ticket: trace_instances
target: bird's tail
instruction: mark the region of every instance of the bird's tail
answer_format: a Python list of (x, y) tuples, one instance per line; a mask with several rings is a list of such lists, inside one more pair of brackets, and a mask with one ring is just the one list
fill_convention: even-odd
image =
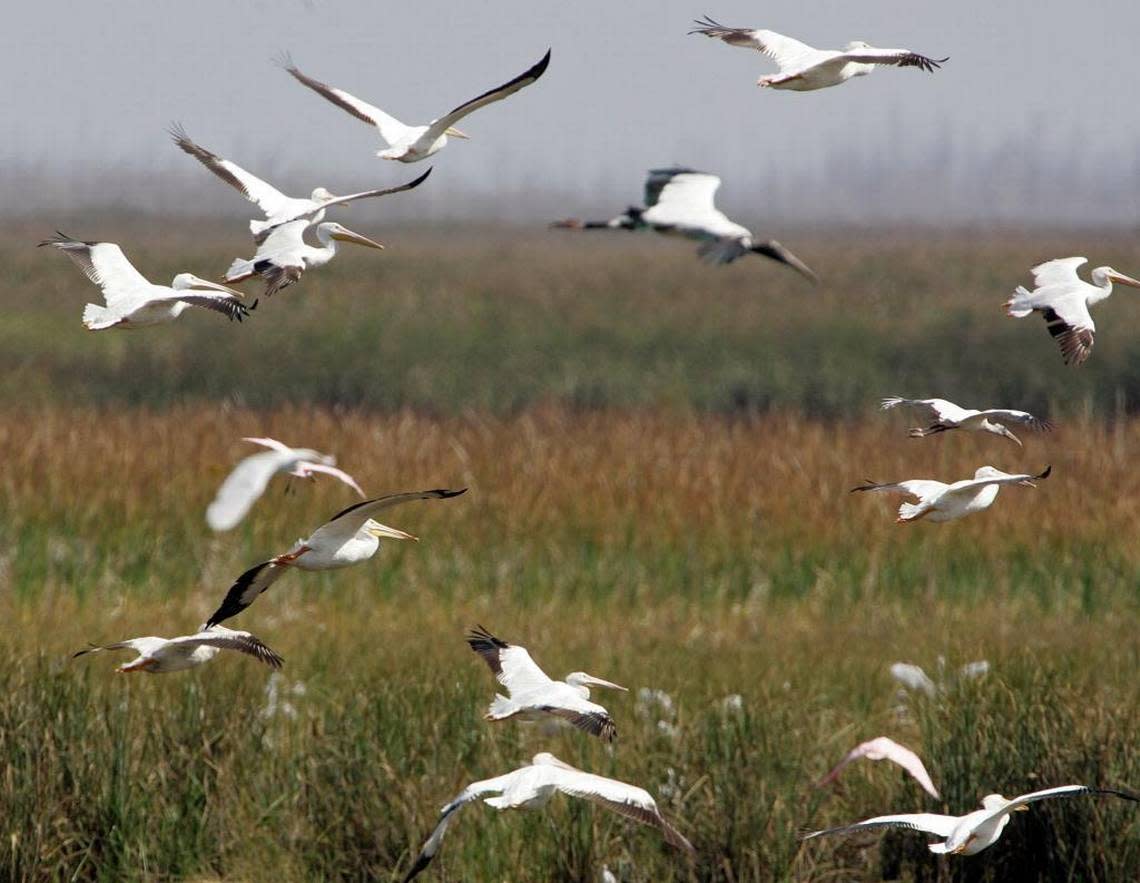
[(1031, 302), (1032, 294), (1022, 286), (1018, 286), (1013, 295), (1004, 305), (1009, 316), (1017, 318), (1021, 318), (1027, 316), (1034, 310)]
[[(256, 273), (253, 261), (239, 258), (234, 260), (227, 271), (225, 278), (225, 282), (235, 282), (244, 280), (252, 276)], [(252, 224), (257, 222), (251, 222), (251, 230)]]
[(927, 508), (921, 503), (917, 504), (905, 502), (899, 505), (898, 516), (898, 522), (907, 522), (917, 520), (927, 513)]
[(895, 396), (890, 396), (881, 399), (880, 404), (881, 409), (886, 410), (893, 408), (907, 401), (901, 397)]
[(264, 233), (272, 229), (275, 225), (267, 220), (260, 220), (252, 219), (249, 223), (249, 228), (254, 237), (258, 238)]
[(514, 714), (518, 710), (513, 702), (507, 698), (498, 693), (494, 698), (488, 709), (487, 718), (491, 720), (499, 720), (507, 718)]
[(118, 321), (113, 312), (104, 306), (88, 303), (84, 309), (82, 320), (85, 327), (91, 330), (101, 330), (115, 325)]

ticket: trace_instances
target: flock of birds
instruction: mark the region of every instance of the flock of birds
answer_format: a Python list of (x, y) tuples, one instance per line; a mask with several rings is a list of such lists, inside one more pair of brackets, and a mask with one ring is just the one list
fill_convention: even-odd
[[(189, 307), (202, 307), (241, 321), (254, 308), (233, 285), (258, 277), (266, 298), (299, 281), (305, 271), (332, 261), (340, 241), (381, 250), (381, 243), (324, 219), (329, 208), (410, 190), (424, 183), (432, 170), (402, 185), (338, 196), (319, 186), (307, 197), (290, 197), (233, 162), (195, 143), (178, 124), (170, 131), (176, 145), (256, 205), (265, 216), (248, 224), (256, 247), (252, 258), (234, 260), (221, 284), (182, 272), (167, 286), (152, 284), (135, 269), (116, 243), (80, 241), (62, 234), (41, 243), (64, 251), (103, 292), (105, 305), (86, 304), (82, 321), (91, 330), (140, 327), (174, 321)], [(309, 479), (328, 474), (365, 499), (337, 513), (290, 549), (243, 572), (197, 633), (168, 639), (148, 636), (83, 650), (74, 655), (129, 648), (138, 654), (118, 672), (170, 673), (210, 662), (221, 650), (237, 650), (278, 669), (284, 660), (253, 634), (221, 625), (242, 612), (291, 568), (316, 572), (361, 564), (376, 555), (382, 540), (417, 540), (413, 535), (375, 520), (381, 511), (413, 501), (452, 499), (467, 489), (433, 489), (369, 498), (330, 455), (267, 438), (246, 438), (265, 449), (243, 459), (225, 479), (205, 515), (213, 531), (231, 530), (245, 517), (278, 473)], [(676, 166), (649, 172), (643, 203), (607, 221), (561, 220), (551, 226), (564, 229), (648, 230), (700, 241), (699, 255), (712, 264), (728, 264), (751, 252), (779, 261), (816, 283), (817, 273), (775, 240), (762, 241), (715, 208), (718, 176)], [(652, 795), (638, 786), (582, 771), (543, 751), (519, 769), (469, 785), (443, 807), (439, 820), (404, 880), (421, 873), (438, 852), (456, 811), (478, 799), (496, 809), (541, 808), (557, 793), (586, 799), (639, 823), (656, 827), (669, 844), (695, 857), (694, 847), (660, 812)], [(554, 681), (521, 646), (507, 643), (479, 626), (467, 635), (468, 644), (487, 664), (507, 694), (493, 697), (486, 720), (552, 721), (612, 743), (618, 727), (606, 708), (591, 698), (590, 688), (626, 690), (618, 684), (578, 671)], [(772, 31), (725, 27), (706, 17), (690, 32), (761, 52), (775, 61), (779, 72), (759, 78), (758, 86), (780, 90), (806, 91), (839, 85), (885, 65), (934, 72), (948, 59), (933, 59), (905, 49), (882, 49), (854, 41), (841, 50), (820, 50)], [(1110, 295), (1114, 281), (1139, 288), (1140, 282), (1107, 266), (1092, 270), (1090, 285), (1076, 275), (1085, 258), (1071, 256), (1033, 267), (1034, 290), (1018, 287), (1006, 305), (1010, 317), (1041, 313), (1067, 364), (1081, 365), (1092, 351), (1094, 327), (1089, 308)], [(441, 151), (452, 138), (467, 139), (455, 125), (472, 113), (532, 85), (546, 72), (551, 58), (549, 51), (531, 68), (424, 125), (410, 126), (343, 90), (303, 74), (286, 54), (280, 65), (301, 84), (377, 130), (386, 145), (376, 156), (405, 163), (419, 162)], [(975, 854), (998, 841), (1013, 812), (1050, 798), (1105, 794), (1140, 801), (1130, 791), (1067, 784), (1008, 799), (993, 793), (983, 798), (981, 809), (958, 816), (924, 813), (884, 815), (806, 835), (805, 839), (890, 826), (924, 832), (938, 839), (928, 846), (934, 853)], [(899, 506), (899, 522), (954, 520), (989, 508), (1003, 485), (1031, 486), (1051, 472), (1012, 474), (984, 465), (970, 478), (948, 483), (923, 478), (883, 484), (869, 481), (851, 490), (901, 493), (913, 499)], [(928, 424), (909, 431), (917, 439), (952, 430), (991, 433), (1021, 444), (1008, 425), (1048, 431), (1051, 424), (1024, 411), (1002, 409), (971, 410), (939, 398), (913, 400), (893, 397), (882, 400), (882, 409), (911, 408), (924, 412)], [(818, 785), (827, 785), (855, 759), (887, 760), (899, 765), (934, 799), (939, 794), (919, 755), (885, 736), (857, 745)], [(304, 241), (312, 229), (319, 246)]]

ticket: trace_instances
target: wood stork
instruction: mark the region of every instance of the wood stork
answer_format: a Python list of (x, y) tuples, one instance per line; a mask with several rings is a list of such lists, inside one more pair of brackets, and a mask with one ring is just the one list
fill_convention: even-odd
[(152, 284), (136, 270), (116, 243), (79, 241), (57, 232), (57, 236), (40, 242), (39, 246), (51, 246), (64, 252), (103, 293), (106, 306), (88, 303), (83, 311), (83, 323), (90, 330), (96, 331), (111, 328), (129, 329), (155, 325), (174, 321), (189, 307), (199, 307), (221, 313), (231, 319), (240, 321), (248, 314), (240, 292), (187, 273), (177, 274), (169, 287)]
[(1016, 485), (1035, 487), (1034, 480), (1046, 479), (1052, 471), (1049, 465), (1039, 474), (1009, 474), (990, 466), (984, 466), (976, 470), (974, 478), (962, 480), (949, 484), (934, 480), (921, 479), (879, 484), (866, 480), (865, 484), (851, 489), (851, 492), (872, 491), (902, 493), (917, 499), (917, 503), (904, 502), (899, 506), (897, 523), (911, 522), (924, 518), (934, 522), (948, 522), (985, 510), (993, 503), (1002, 485)]
[(283, 659), (260, 640), (248, 632), (229, 629), (221, 626), (204, 626), (198, 633), (169, 639), (150, 636), (131, 639), (104, 646), (92, 646), (74, 653), (72, 658), (91, 653), (124, 649), (135, 650), (139, 656), (117, 669), (118, 674), (141, 671), (152, 674), (168, 673), (190, 669), (210, 661), (222, 650), (234, 650), (251, 656), (275, 669), (282, 667)]
[(283, 575), (287, 567), (310, 571), (333, 570), (355, 565), (371, 558), (379, 548), (381, 538), (416, 541), (416, 537), (403, 531), (378, 523), (372, 516), (383, 510), (416, 500), (447, 499), (466, 493), (465, 488), (458, 490), (439, 489), (395, 494), (358, 503), (339, 512), (313, 532), (307, 539), (299, 540), (290, 551), (254, 566), (240, 576), (229, 590), (223, 602), (207, 621), (207, 626), (215, 625), (241, 612)]
[(625, 213), (607, 221), (586, 221), (571, 219), (556, 221), (550, 226), (565, 229), (595, 229), (628, 230), (651, 229), (662, 234), (679, 236), (699, 241), (698, 255), (709, 264), (728, 264), (747, 254), (758, 254), (785, 264), (814, 282), (819, 281), (815, 272), (775, 240), (756, 241), (748, 229), (732, 221), (714, 205), (715, 194), (722, 182), (718, 176), (688, 168), (676, 167), (650, 170), (645, 186), (644, 207), (631, 206)]
[(1090, 272), (1091, 284), (1080, 279), (1076, 272), (1088, 259), (1080, 256), (1052, 260), (1033, 267), (1034, 288), (1032, 292), (1019, 285), (1014, 294), (1004, 305), (1010, 317), (1022, 318), (1036, 311), (1042, 314), (1049, 332), (1057, 341), (1066, 365), (1081, 365), (1089, 358), (1094, 342), (1095, 326), (1089, 308), (1112, 295), (1113, 281), (1140, 289), (1140, 281), (1106, 266), (1097, 267)]
[(893, 396), (881, 399), (881, 409), (886, 410), (901, 406), (914, 408), (925, 412), (932, 423), (926, 428), (916, 427), (909, 431), (910, 437), (921, 438), (945, 431), (959, 429), (975, 432), (983, 431), (1007, 438), (1021, 446), (1022, 442), (1005, 426), (1004, 422), (1018, 423), (1036, 431), (1052, 431), (1053, 424), (1024, 411), (1009, 409), (992, 409), (978, 410), (963, 408), (944, 399), (937, 398), (914, 400)]
[(357, 118), (376, 127), (382, 139), (388, 147), (377, 152), (378, 157), (408, 163), (420, 161), (444, 149), (450, 137), (465, 139), (470, 137), (455, 128), (455, 124), (476, 110), (503, 99), (533, 83), (543, 75), (549, 65), (551, 53), (549, 49), (541, 60), (517, 77), (462, 104), (427, 125), (413, 126), (406, 125), (383, 111), (340, 89), (328, 85), (305, 75), (295, 66), (288, 54), (281, 59), (281, 65), (298, 81)]
[(906, 49), (884, 49), (874, 47), (863, 41), (852, 41), (841, 50), (820, 50), (794, 39), (769, 30), (726, 27), (706, 16), (703, 20), (696, 20), (690, 34), (699, 34), (722, 40), (728, 45), (757, 50), (774, 60), (779, 70), (777, 74), (764, 76), (757, 81), (758, 86), (780, 90), (809, 91), (839, 85), (852, 78), (869, 74), (879, 65), (916, 68), (931, 73), (949, 58), (933, 59)]

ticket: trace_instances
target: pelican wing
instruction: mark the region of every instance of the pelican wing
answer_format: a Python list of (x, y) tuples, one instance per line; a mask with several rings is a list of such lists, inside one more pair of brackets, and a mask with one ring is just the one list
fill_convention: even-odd
[(317, 210), (361, 199), (377, 197), (389, 195), (413, 189), (425, 181), (432, 171), (430, 167), (427, 171), (412, 181), (395, 187), (365, 191), (333, 198), (322, 203)]
[(1081, 365), (1089, 358), (1095, 341), (1095, 326), (1084, 297), (1079, 294), (1075, 294), (1056, 299), (1041, 311), (1049, 332), (1057, 342), (1063, 357), (1065, 364)]
[(227, 593), (222, 603), (206, 622), (207, 629), (241, 612), (283, 575), (286, 569), (285, 565), (277, 564), (274, 559), (256, 565), (240, 575)]
[(206, 521), (213, 531), (227, 531), (239, 524), (254, 503), (262, 496), (272, 478), (277, 472), (290, 469), (303, 456), (302, 452), (287, 448), (254, 454), (243, 459), (226, 477), (206, 511)]
[(269, 184), (234, 163), (219, 156), (193, 142), (182, 127), (176, 124), (170, 133), (176, 145), (186, 153), (192, 156), (221, 179), (239, 191), (244, 197), (258, 206), (268, 217), (274, 215), (291, 199)]
[(404, 138), (409, 130), (408, 126), (376, 107), (340, 89), (328, 85), (305, 75), (293, 63), (291, 57), (285, 55), (281, 60), (282, 66), (298, 81), (357, 118), (376, 127), (384, 140), (391, 146)]
[(227, 650), (234, 650), (251, 656), (275, 669), (279, 669), (283, 663), (283, 658), (249, 632), (228, 629), (218, 626), (193, 635), (183, 636), (171, 639), (169, 644), (189, 647), (202, 646), (209, 646)]
[(999, 476), (991, 477), (970, 479), (956, 482), (946, 491), (946, 496), (963, 495), (973, 494), (978, 488), (990, 485), (1001, 485), (1018, 484), (1025, 481), (1039, 480), (1048, 478), (1051, 473), (1051, 466), (1047, 466), (1040, 474), (1003, 474)]
[(175, 301), (180, 301), (190, 305), (220, 313), (226, 316), (231, 320), (241, 321), (248, 316), (249, 310), (236, 295), (222, 292), (186, 289), (177, 292), (171, 295), (164, 295), (148, 298), (149, 302), (155, 303)]
[(301, 465), (307, 473), (319, 473), (326, 474), (340, 481), (351, 488), (362, 498), (366, 498), (366, 494), (353, 477), (343, 470), (331, 465), (318, 462), (306, 462)]
[(361, 502), (340, 511), (312, 534), (311, 540), (319, 544), (324, 538), (333, 541), (346, 539), (353, 536), (363, 527), (365, 523), (380, 511), (412, 501), (434, 499), (445, 499), (461, 495), (468, 489), (464, 488), (458, 490), (438, 489), (394, 494)]
[(1039, 418), (1027, 412), (1013, 409), (986, 409), (979, 412), (985, 416), (1003, 422), (1020, 424), (1037, 431), (1051, 431), (1054, 427), (1053, 423), (1047, 420)]
[(552, 683), (552, 679), (534, 662), (525, 648), (509, 644), (496, 637), (480, 625), (468, 632), (467, 641), (472, 650), (484, 659), (500, 684), (506, 687), (511, 697), (542, 688)]
[(431, 122), (424, 138), (431, 144), (464, 117), (485, 106), (501, 100), (530, 85), (542, 76), (550, 63), (551, 51), (548, 49), (546, 53), (539, 61), (524, 72), (511, 80), (480, 95), (458, 106), (443, 116)]
[(167, 643), (166, 639), (150, 636), (125, 640), (103, 646), (93, 645), (73, 653), (72, 658), (92, 653), (125, 649), (129, 649), (145, 655), (150, 653)]
[(546, 766), (548, 781), (560, 791), (570, 796), (589, 800), (636, 822), (658, 828), (669, 844), (692, 854), (696, 852), (690, 842), (661, 815), (652, 796), (642, 788), (616, 780), (570, 768)]
[(1140, 802), (1140, 795), (1129, 791), (1113, 789), (1103, 789), (1090, 786), (1078, 785), (1068, 785), (1055, 787), (1025, 794), (1014, 798), (1005, 806), (988, 814), (979, 820), (975, 828), (1031, 803), (1058, 797), (1073, 797), (1086, 795), (1099, 796), (1116, 796), (1127, 800)]
[(832, 64), (852, 62), (868, 64), (889, 65), (901, 67), (915, 67), (927, 72), (933, 72), (950, 59), (933, 59), (906, 49), (883, 49), (872, 47), (847, 50), (828, 63)]
[(698, 33), (710, 37), (719, 39), (731, 46), (755, 49), (773, 59), (781, 71), (790, 71), (798, 69), (811, 60), (818, 50), (802, 42), (770, 30), (726, 27), (707, 16), (694, 22), (696, 26), (689, 34)]
[(926, 499), (947, 489), (949, 485), (939, 481), (918, 479), (894, 483), (876, 483), (866, 479), (864, 484), (851, 489), (851, 493), (863, 491), (894, 492), (906, 494), (920, 500)]
[(939, 795), (922, 761), (915, 752), (886, 737), (879, 737), (862, 743), (853, 749), (817, 784), (823, 786), (835, 780), (846, 766), (854, 761), (865, 758), (873, 760), (888, 760), (903, 768), (907, 772), (933, 797), (938, 799)]
[(880, 828), (900, 828), (924, 832), (944, 839), (949, 837), (960, 820), (959, 817), (946, 815), (925, 813), (878, 816), (854, 824), (815, 831), (804, 835), (803, 840), (825, 835), (851, 833), (855, 831)]
[(39, 242), (40, 246), (52, 246), (62, 251), (83, 271), (87, 278), (101, 289), (108, 308), (115, 309), (124, 302), (132, 300), (150, 291), (151, 283), (136, 270), (117, 244), (104, 242), (88, 242), (75, 240), (57, 231), (56, 237)]
[(581, 708), (570, 708), (561, 706), (543, 705), (536, 706), (539, 710), (564, 720), (576, 728), (610, 743), (617, 737), (617, 730), (616, 725), (609, 713), (602, 707), (586, 700)]
[(1079, 268), (1087, 262), (1087, 257), (1076, 256), (1066, 258), (1056, 259), (1044, 262), (1031, 268), (1035, 289), (1053, 285), (1063, 285), (1069, 287), (1081, 282), (1077, 272)]

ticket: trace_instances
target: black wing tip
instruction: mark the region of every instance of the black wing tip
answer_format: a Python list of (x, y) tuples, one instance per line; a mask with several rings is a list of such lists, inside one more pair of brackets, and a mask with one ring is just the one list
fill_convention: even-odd
[(494, 635), (481, 624), (477, 624), (474, 628), (469, 629), (465, 639), (471, 648), (477, 652), (494, 649), (498, 650), (507, 649), (512, 645)]
[(297, 70), (291, 54), (288, 50), (281, 50), (272, 58), (272, 63), (291, 73)]
[(1034, 478), (1040, 479), (1044, 479), (1049, 477), (1051, 473), (1052, 467), (1049, 463), (1043, 471)]
[(433, 857), (420, 853), (412, 867), (402, 879), (402, 883), (407, 883), (420, 874), (431, 862)]
[(552, 51), (552, 47), (549, 47), (543, 57), (534, 65), (530, 69), (527, 73), (537, 79), (543, 75), (548, 67), (551, 59)]
[(709, 36), (716, 36), (707, 33), (708, 29), (725, 29), (725, 27), (711, 18), (707, 13), (703, 18), (694, 19), (693, 22), (697, 27), (689, 31), (687, 35), (698, 34), (703, 34)]
[(863, 484), (850, 489), (849, 493), (872, 490), (880, 486), (879, 483), (869, 479), (864, 479)]
[(57, 230), (54, 237), (42, 240), (36, 246), (41, 247), (51, 245), (57, 245), (70, 242), (81, 242), (77, 240)]
[(441, 488), (435, 489), (425, 492), (430, 498), (443, 499), (447, 499), (463, 495), (467, 492), (469, 488), (465, 487), (460, 489), (453, 489)]
[(431, 174), (434, 167), (432, 166), (427, 169), (422, 175), (405, 185), (406, 189), (411, 189), (417, 187), (425, 181)]

